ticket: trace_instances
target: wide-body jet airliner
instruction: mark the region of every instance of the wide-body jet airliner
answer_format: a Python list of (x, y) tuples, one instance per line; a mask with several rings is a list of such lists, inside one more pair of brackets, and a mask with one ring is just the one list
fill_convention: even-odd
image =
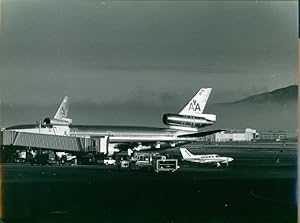
[(163, 123), (169, 127), (165, 128), (132, 126), (114, 126), (92, 125), (72, 125), (72, 119), (67, 118), (69, 105), (69, 97), (65, 96), (62, 102), (53, 118), (45, 118), (43, 122), (41, 123), (26, 125), (19, 125), (6, 128), (6, 130), (11, 131), (58, 135), (82, 137), (108, 137), (109, 144), (108, 149), (110, 154), (121, 150), (132, 149), (137, 151), (142, 150), (153, 150), (164, 149), (181, 145), (196, 141), (201, 137), (221, 131), (220, 129), (207, 131), (201, 131), (201, 128), (211, 125), (216, 121), (216, 115), (212, 114), (203, 114), (204, 109), (212, 88), (201, 88), (194, 96), (184, 107), (178, 114), (163, 114)]

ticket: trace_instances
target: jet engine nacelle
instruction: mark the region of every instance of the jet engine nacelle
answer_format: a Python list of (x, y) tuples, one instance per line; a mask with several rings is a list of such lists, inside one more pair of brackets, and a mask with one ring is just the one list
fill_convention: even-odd
[(200, 128), (207, 126), (212, 125), (216, 119), (216, 115), (212, 114), (201, 114), (200, 117), (190, 116), (186, 116), (174, 114), (164, 114), (163, 119), (163, 123), (167, 125), (178, 126), (184, 126)]
[(107, 150), (107, 154), (105, 155), (109, 156), (113, 156), (115, 152), (116, 153), (120, 152), (120, 149), (117, 148), (115, 144), (108, 144)]
[(72, 119), (67, 118), (57, 119), (45, 118), (44, 120), (44, 124), (51, 125), (70, 125), (72, 123)]

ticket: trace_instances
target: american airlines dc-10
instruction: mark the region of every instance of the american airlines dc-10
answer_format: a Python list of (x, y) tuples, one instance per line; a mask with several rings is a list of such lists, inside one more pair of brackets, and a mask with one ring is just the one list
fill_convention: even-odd
[(156, 150), (174, 147), (196, 141), (201, 137), (222, 131), (222, 130), (201, 131), (201, 128), (211, 125), (216, 121), (216, 114), (203, 114), (204, 109), (212, 88), (201, 88), (178, 114), (163, 114), (163, 123), (169, 127), (165, 128), (146, 127), (136, 126), (114, 126), (92, 125), (72, 125), (72, 119), (67, 118), (69, 105), (69, 99), (66, 95), (63, 100), (54, 117), (55, 118), (45, 118), (43, 123), (26, 125), (19, 125), (6, 128), (7, 131), (26, 132), (32, 133), (82, 137), (94, 137), (107, 136), (109, 139), (109, 155), (122, 150)]

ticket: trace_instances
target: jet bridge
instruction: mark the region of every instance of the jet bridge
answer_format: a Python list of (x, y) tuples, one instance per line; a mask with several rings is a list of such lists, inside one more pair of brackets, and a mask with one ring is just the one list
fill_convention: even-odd
[(23, 147), (38, 148), (57, 151), (76, 152), (92, 152), (99, 153), (108, 154), (109, 142), (109, 138), (106, 136), (94, 138), (78, 137), (71, 136), (53, 135), (45, 134), (29, 133), (14, 131), (4, 130), (0, 132), (0, 146), (14, 146)]

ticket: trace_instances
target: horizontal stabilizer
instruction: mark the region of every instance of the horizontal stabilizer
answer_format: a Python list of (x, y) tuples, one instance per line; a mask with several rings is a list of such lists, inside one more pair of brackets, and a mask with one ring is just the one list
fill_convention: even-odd
[(217, 129), (219, 130), (214, 130), (202, 132), (189, 134), (180, 135), (177, 137), (202, 137), (208, 135), (209, 135), (219, 132), (226, 131), (223, 129)]

